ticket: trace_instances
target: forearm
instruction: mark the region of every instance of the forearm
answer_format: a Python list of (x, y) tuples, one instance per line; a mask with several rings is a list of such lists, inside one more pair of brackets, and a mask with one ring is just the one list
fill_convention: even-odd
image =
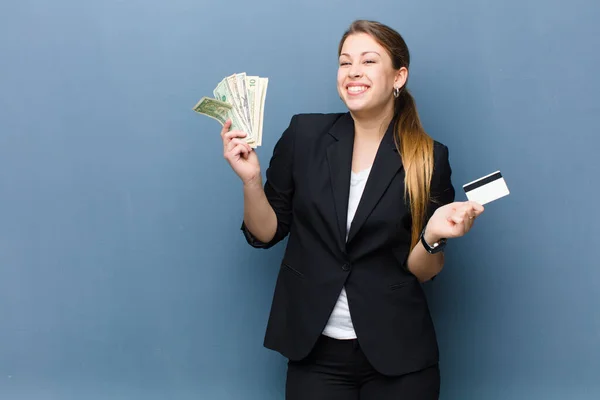
[[(417, 277), (420, 282), (424, 282), (430, 279), (436, 275), (442, 270), (444, 263), (444, 254), (441, 252), (434, 254), (430, 254), (425, 248), (420, 241), (411, 252), (407, 261), (407, 266), (410, 272)], [(428, 236), (426, 231), (425, 240), (429, 243), (434, 243), (437, 239)]]
[(265, 243), (270, 242), (275, 235), (277, 228), (277, 217), (266, 196), (262, 186), (262, 182), (259, 178), (256, 182), (245, 183), (243, 187), (244, 197), (244, 222), (247, 228), (255, 238)]

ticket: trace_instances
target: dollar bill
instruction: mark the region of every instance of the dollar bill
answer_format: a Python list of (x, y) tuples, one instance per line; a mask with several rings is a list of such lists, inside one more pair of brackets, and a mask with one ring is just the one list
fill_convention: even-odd
[(246, 88), (248, 92), (248, 101), (250, 110), (251, 122), (253, 129), (257, 120), (254, 114), (255, 106), (256, 102), (255, 97), (257, 90), (258, 76), (246, 76)]
[(236, 128), (245, 132), (249, 135), (248, 139), (252, 139), (253, 142), (255, 140), (250, 137), (250, 128), (245, 121), (239, 110), (239, 107), (236, 107), (236, 96), (230, 91), (228, 83), (227, 78), (224, 78), (217, 86), (213, 91), (213, 95), (220, 101), (228, 103), (232, 106), (231, 112), (232, 120), (237, 121), (235, 130)]
[(231, 93), (228, 88), (226, 83), (226, 79), (223, 79), (217, 86), (213, 91), (213, 94), (217, 100), (224, 102), (226, 102), (232, 105), (234, 100)]
[(193, 107), (194, 111), (217, 120), (222, 125), (230, 118), (232, 122), (231, 130), (241, 130), (247, 134), (245, 141), (252, 147), (262, 146), (262, 136), (265, 100), (269, 79), (257, 76), (248, 76), (245, 72), (229, 75), (222, 79), (213, 91), (214, 98), (204, 97)]
[(248, 96), (252, 129), (252, 135), (255, 140), (258, 138), (260, 125), (259, 123), (260, 115), (260, 104), (261, 92), (259, 84), (259, 76), (246, 76), (246, 87), (248, 92)]
[(237, 81), (236, 74), (226, 77), (226, 82), (228, 89), (231, 94), (233, 99), (233, 103), (232, 103), (234, 107), (237, 111), (244, 123), (247, 128), (247, 132), (251, 131), (250, 130), (250, 123), (246, 118), (246, 114), (243, 109), (243, 105), (240, 93), (239, 93)]
[[(230, 130), (243, 130), (243, 126), (237, 117), (232, 111), (233, 107), (231, 104), (207, 97), (203, 97), (192, 109), (196, 112), (205, 115), (218, 121), (223, 126), (228, 119), (232, 119)], [(246, 138), (246, 141), (251, 145), (255, 143), (254, 138)]]
[[(253, 130), (252, 119), (250, 114), (250, 110), (248, 98), (248, 93), (246, 85), (246, 73), (239, 73), (235, 75), (238, 94), (240, 98), (240, 104), (241, 110), (244, 114), (244, 117), (247, 123), (250, 130), (251, 131)], [(249, 132), (247, 133), (253, 133)]]
[(266, 97), (269, 80), (268, 78), (259, 78), (260, 89), (261, 93), (260, 100), (258, 107), (259, 108), (258, 115), (258, 121), (259, 127), (257, 133), (256, 142), (257, 140), (258, 145), (262, 145), (263, 118), (264, 120), (264, 108)]
[(203, 97), (193, 108), (194, 111), (212, 118), (218, 121), (223, 126), (229, 117), (229, 111), (233, 108), (231, 104), (221, 101), (213, 99), (207, 97)]

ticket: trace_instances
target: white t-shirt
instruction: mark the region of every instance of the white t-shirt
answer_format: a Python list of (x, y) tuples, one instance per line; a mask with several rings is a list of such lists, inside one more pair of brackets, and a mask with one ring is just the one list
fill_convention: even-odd
[[(345, 288), (342, 288), (341, 292), (322, 335), (342, 340), (351, 339), (356, 339), (356, 335), (353, 326), (347, 298)], [(351, 171), (351, 181), (349, 194), (348, 207), (347, 222), (346, 241), (351, 224), (355, 214), (367, 181), (371, 168), (370, 167), (357, 173)]]

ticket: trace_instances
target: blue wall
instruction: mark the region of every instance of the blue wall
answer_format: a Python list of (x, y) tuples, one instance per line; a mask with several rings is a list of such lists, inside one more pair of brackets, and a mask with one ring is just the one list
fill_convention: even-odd
[(335, 91), (336, 45), (344, 29), (355, 18), (379, 19), (404, 34), (413, 54), (411, 85), (429, 133), (449, 146), (459, 200), (464, 200), (461, 184), (500, 168), (513, 194), (489, 206), (470, 236), (451, 243), (445, 272), (427, 288), (440, 339), (443, 375), (443, 399), (596, 399), (600, 397), (600, 266), (597, 253), (600, 223), (597, 152), (600, 80), (598, 47), (600, 4), (594, 0), (554, 1), (382, 1), (356, 2), (307, 0), (294, 4), (273, 0), (216, 2), (184, 0), (148, 1), (14, 0), (0, 3), (0, 399), (282, 399), (285, 360), (261, 346), (282, 245), (265, 253), (247, 247), (239, 230), (242, 211), (241, 185), (222, 157), (218, 123), (191, 112), (191, 107), (226, 75), (243, 71), (269, 77), (261, 163), (267, 164), (274, 144), (294, 113), (344, 110)]

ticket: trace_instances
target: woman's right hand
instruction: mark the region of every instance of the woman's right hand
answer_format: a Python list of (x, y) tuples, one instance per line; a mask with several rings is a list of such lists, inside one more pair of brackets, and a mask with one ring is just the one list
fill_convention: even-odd
[(224, 150), (224, 157), (230, 165), (234, 172), (238, 175), (245, 185), (254, 182), (260, 182), (260, 166), (258, 158), (255, 151), (243, 140), (247, 135), (245, 132), (237, 130), (229, 131), (231, 124), (231, 120), (227, 120), (223, 127), (221, 134)]

